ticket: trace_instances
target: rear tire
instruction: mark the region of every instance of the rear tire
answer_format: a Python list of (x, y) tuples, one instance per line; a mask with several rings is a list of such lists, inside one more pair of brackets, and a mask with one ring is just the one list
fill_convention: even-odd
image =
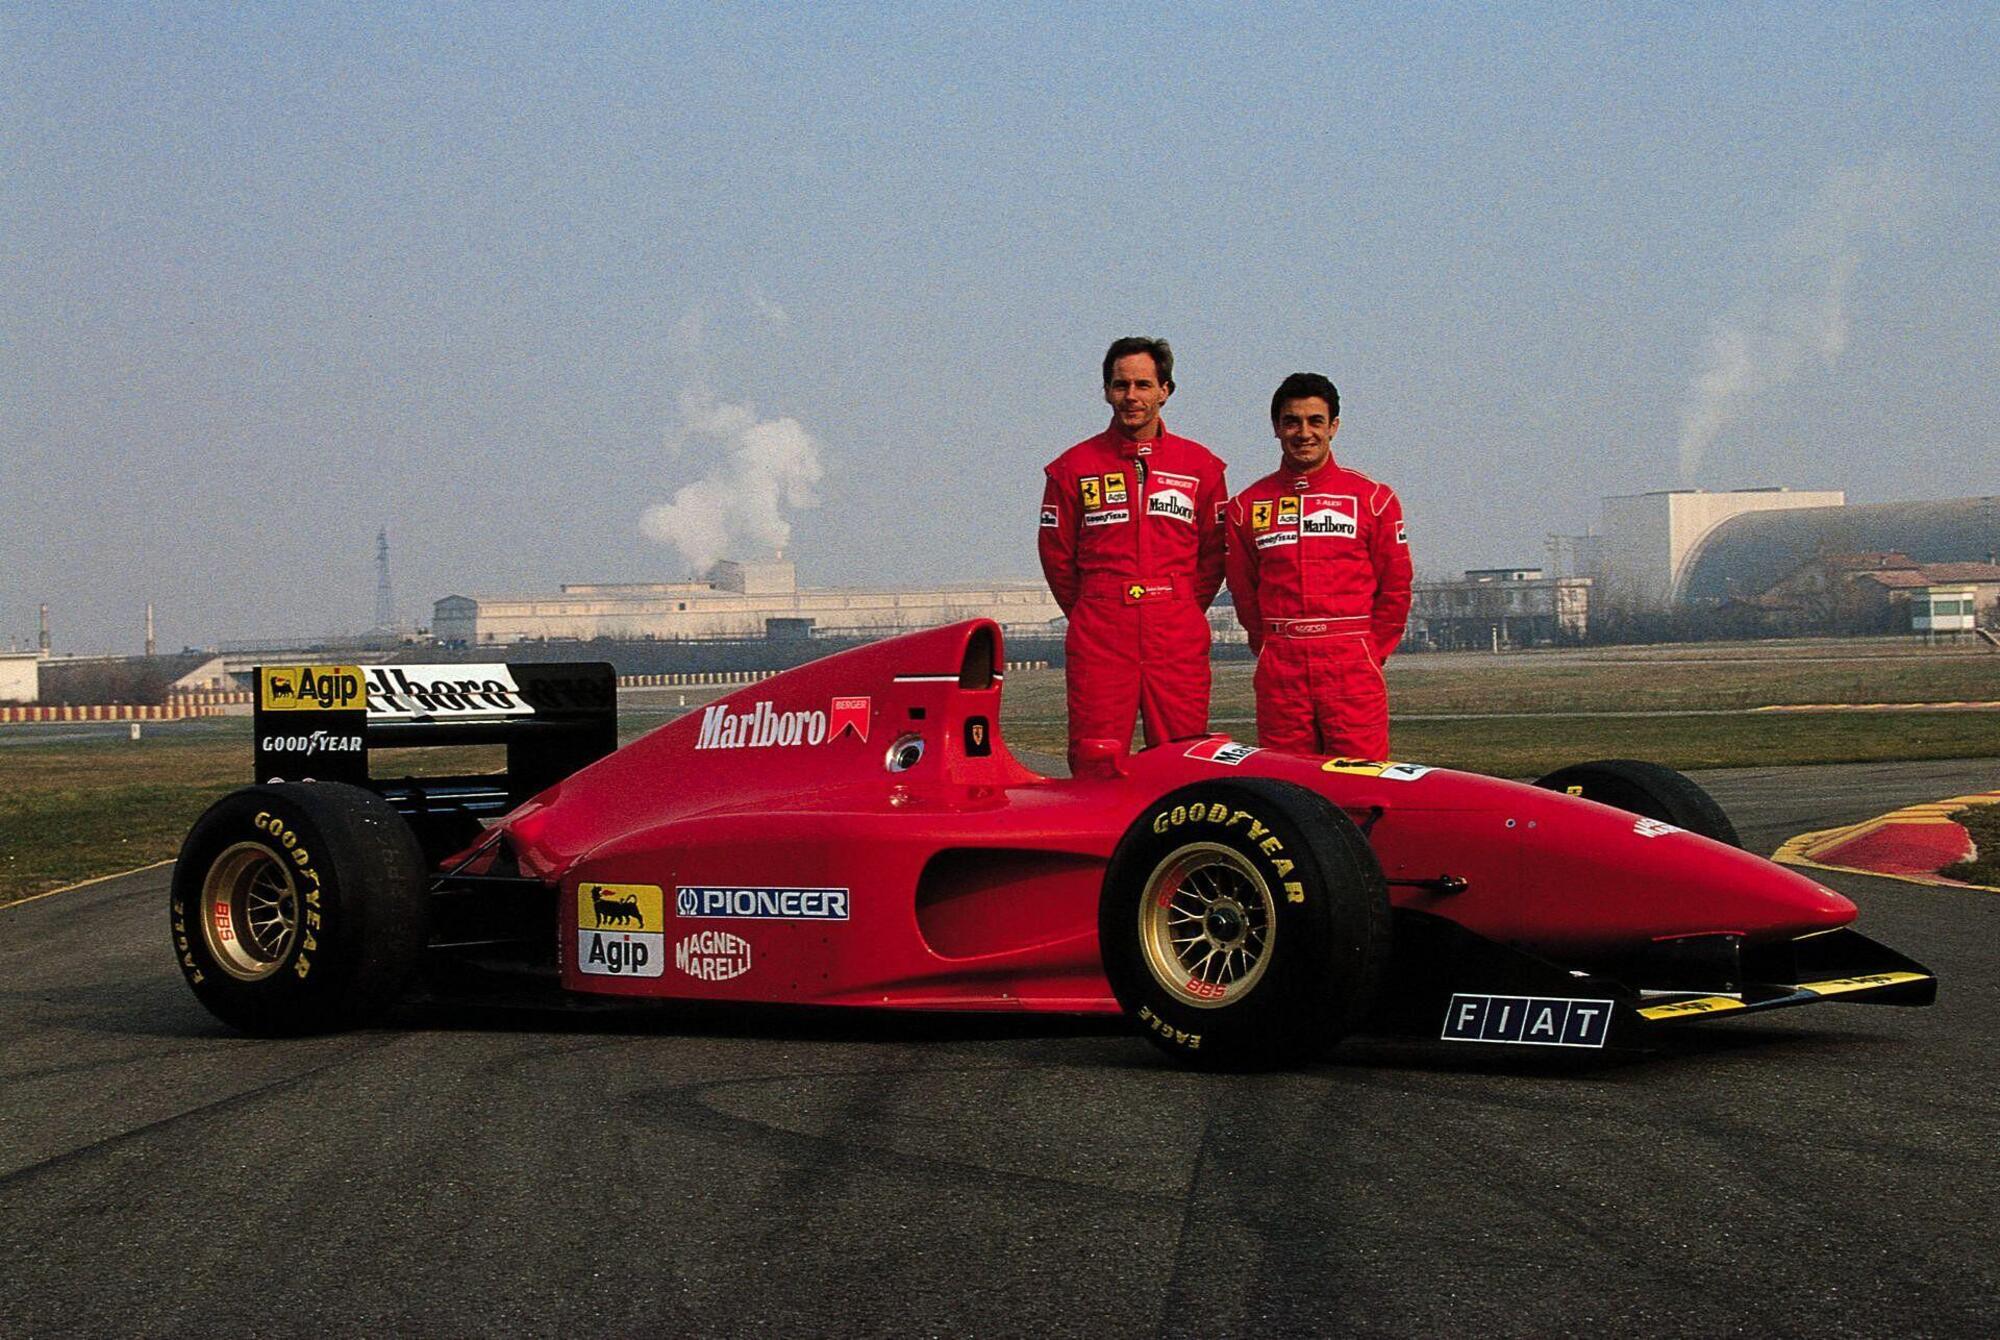
[(1574, 764), (1548, 774), (1535, 782), (1536, 787), (1580, 796), (1640, 816), (1660, 820), (1693, 833), (1739, 848), (1743, 845), (1726, 813), (1702, 787), (1682, 774), (1658, 764), (1644, 761), (1613, 759)]
[(1108, 869), (1100, 903), (1099, 934), (1106, 975), (1121, 1006), (1160, 1048), (1183, 1064), (1208, 1069), (1258, 1069), (1301, 1064), (1324, 1052), (1371, 1009), (1389, 958), (1390, 917), (1386, 886), (1368, 841), (1342, 811), (1315, 792), (1287, 783), (1252, 778), (1182, 787), (1147, 806), (1121, 840)]
[(407, 822), (378, 795), (335, 781), (257, 785), (233, 793), (216, 802), (192, 827), (175, 866), (170, 895), (172, 937), (183, 975), (202, 1004), (225, 1023), (254, 1036), (284, 1036), (337, 1030), (362, 1025), (380, 1016), (401, 994), (427, 942), (427, 908), (422, 854)]

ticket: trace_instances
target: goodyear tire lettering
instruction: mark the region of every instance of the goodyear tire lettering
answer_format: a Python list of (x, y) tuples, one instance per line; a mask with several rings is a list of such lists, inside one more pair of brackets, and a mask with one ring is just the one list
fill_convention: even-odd
[[(1150, 824), (1151, 832), (1163, 835), (1175, 828), (1193, 824), (1211, 824), (1228, 831), (1241, 827), (1245, 829), (1250, 842), (1257, 844), (1266, 855), (1275, 856), (1285, 849), (1282, 841), (1262, 822), (1247, 810), (1230, 808), (1222, 802), (1192, 804), (1178, 804), (1155, 815)], [(1292, 862), (1283, 861), (1280, 876), (1289, 872)]]
[[(182, 849), (170, 901), (170, 939), (184, 976), (205, 1005), (226, 1022), (252, 1035), (288, 1036), (346, 1027), (373, 1017), (397, 998), (415, 968), (427, 933), (423, 852), (406, 823), (378, 796), (341, 783), (267, 783), (223, 796), (197, 821)], [(242, 896), (243, 860), (275, 861), (297, 896), (280, 939), (248, 949), (239, 942), (232, 903)], [(364, 903), (369, 911), (343, 920), (342, 909)], [(246, 845), (264, 849), (261, 858), (242, 855)]]

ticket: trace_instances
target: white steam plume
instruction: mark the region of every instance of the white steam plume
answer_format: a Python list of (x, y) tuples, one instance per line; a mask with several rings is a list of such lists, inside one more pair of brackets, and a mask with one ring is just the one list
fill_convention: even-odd
[(1679, 460), (1683, 482), (1692, 483), (1710, 446), (1756, 397), (1787, 385), (1814, 359), (1832, 368), (1846, 350), (1850, 336), (1849, 291), (1861, 259), (1861, 244), (1872, 236), (1899, 233), (1908, 227), (1920, 186), (1917, 178), (1886, 160), (1872, 167), (1832, 171), (1802, 219), (1783, 239), (1764, 291), (1745, 294), (1727, 315), (1712, 324), (1703, 370), (1692, 380), (1680, 412)]
[(788, 418), (760, 420), (749, 404), (719, 403), (701, 394), (682, 395), (679, 422), (667, 435), (668, 453), (705, 464), (704, 477), (677, 490), (671, 502), (650, 506), (640, 519), (643, 532), (649, 537), (675, 546), (698, 574), (723, 556), (751, 557), (782, 550), (790, 541), (791, 527), (785, 511), (820, 505), (814, 487), (824, 476), (817, 442), (796, 419)]

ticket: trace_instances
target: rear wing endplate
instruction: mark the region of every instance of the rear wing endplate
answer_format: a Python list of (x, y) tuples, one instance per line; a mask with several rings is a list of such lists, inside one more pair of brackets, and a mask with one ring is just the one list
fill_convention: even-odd
[[(253, 718), (255, 781), (339, 780), (398, 795), (474, 789), (490, 794), (493, 807), (511, 807), (612, 751), (617, 747), (616, 680), (612, 665), (601, 662), (365, 666), (339, 665), (257, 666)], [(457, 746), (503, 744), (506, 748), (505, 776), (382, 779), (370, 776), (369, 752), (385, 748)]]

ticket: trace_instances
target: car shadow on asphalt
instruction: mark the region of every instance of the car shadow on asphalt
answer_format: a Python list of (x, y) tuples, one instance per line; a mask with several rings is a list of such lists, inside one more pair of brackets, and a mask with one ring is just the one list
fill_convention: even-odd
[[(1111, 1015), (933, 1012), (708, 1002), (584, 999), (545, 990), (476, 996), (460, 994), (419, 995), (399, 1005), (369, 1032), (551, 1033), (877, 1045), (1118, 1041), (1120, 1046), (1079, 1048), (1078, 1063), (1142, 1071), (1181, 1070), (1123, 1018)], [(1592, 1080), (1613, 1077), (1638, 1067), (1650, 1072), (1737, 1056), (1849, 1056), (1897, 1041), (1878, 1033), (1832, 1026), (1820, 1015), (1796, 1025), (1771, 1020), (1694, 1023), (1663, 1030), (1643, 1048), (1584, 1049), (1474, 1045), (1420, 1037), (1359, 1034), (1343, 1039), (1309, 1068), (1328, 1073), (1379, 1071)], [(201, 1008), (174, 979), (117, 993), (81, 988), (33, 993), (44, 1007), (55, 1005), (58, 1026), (101, 1036), (218, 1041), (244, 1038)], [(1038, 1049), (1040, 1061), (1054, 1060), (1046, 1049)]]
[[(1097, 1047), (1078, 1052), (1078, 1062), (1140, 1071), (1183, 1070), (1121, 1017), (1023, 1013), (1011, 1015), (680, 1002), (467, 1001), (442, 998), (411, 1003), (397, 1012), (396, 1024), (428, 1031), (597, 1033), (607, 1035), (891, 1045), (1122, 1039), (1133, 1045), (1110, 1056)], [(1685, 1025), (1664, 1032), (1643, 1048), (1567, 1049), (1540, 1047), (1472, 1046), (1426, 1038), (1358, 1035), (1342, 1040), (1309, 1068), (1326, 1072), (1395, 1071), (1443, 1074), (1484, 1074), (1555, 1079), (1602, 1079), (1636, 1068), (1654, 1071), (1739, 1055), (1825, 1054), (1888, 1042), (1875, 1034), (1838, 1029), (1778, 1026), (1763, 1021), (1749, 1026)]]

